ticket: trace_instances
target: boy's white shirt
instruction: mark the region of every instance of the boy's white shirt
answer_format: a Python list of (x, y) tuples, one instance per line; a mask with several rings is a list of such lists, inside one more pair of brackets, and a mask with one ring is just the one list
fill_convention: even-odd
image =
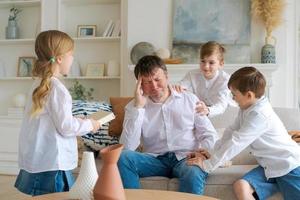
[(266, 97), (261, 97), (256, 103), (245, 110), (240, 110), (238, 115), (236, 118), (234, 123), (224, 131), (223, 137), (217, 141), (214, 149), (211, 153), (211, 158), (203, 162), (204, 170), (209, 173), (211, 172), (221, 165), (225, 160), (230, 160), (248, 146), (250, 146), (250, 152), (256, 159), (259, 165), (263, 167), (267, 178), (279, 177), (287, 174), (292, 170), (300, 166), (300, 148), (295, 141), (293, 141), (279, 118), (275, 113)]
[(218, 70), (215, 76), (211, 80), (207, 80), (203, 75), (199, 69), (195, 69), (188, 72), (185, 76), (179, 83), (179, 84), (195, 94), (195, 95), (209, 107), (209, 117), (213, 117), (217, 115), (222, 114), (226, 109), (229, 102), (231, 102), (230, 97), (230, 91), (227, 86), (229, 78), (228, 74), (222, 70)]
[(68, 91), (62, 83), (58, 79), (53, 77), (51, 80), (51, 90), (48, 96), (42, 113), (36, 117), (31, 117), (30, 113), (32, 105), (32, 92), (39, 84), (41, 80), (36, 80), (33, 85), (28, 98), (19, 138), (19, 167), (29, 172), (33, 173), (56, 170), (70, 170), (76, 168), (78, 160), (77, 151), (77, 143), (76, 136), (85, 134), (92, 130), (93, 126), (90, 120), (84, 120), (76, 118), (72, 116), (72, 99)]
[(148, 99), (144, 108), (139, 108), (134, 107), (134, 99), (127, 105), (123, 125), (123, 131), (120, 139), (120, 143), (124, 144), (125, 149), (134, 150), (139, 146), (141, 139), (142, 141), (144, 152), (157, 156), (169, 152), (174, 152), (178, 160), (185, 158), (187, 154), (200, 148), (205, 148), (212, 149), (217, 139), (217, 134), (215, 129), (208, 118), (195, 113), (196, 102), (199, 101), (195, 95), (189, 92), (178, 93), (170, 87), (171, 93), (170, 97), (163, 103), (155, 103)]

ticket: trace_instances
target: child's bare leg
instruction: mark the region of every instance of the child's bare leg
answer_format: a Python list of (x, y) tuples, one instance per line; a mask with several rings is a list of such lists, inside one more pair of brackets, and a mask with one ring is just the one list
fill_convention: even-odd
[(235, 182), (234, 181), (233, 187), (235, 195), (238, 200), (255, 200), (255, 199), (252, 194), (253, 194), (254, 190), (248, 182), (242, 179), (240, 179)]

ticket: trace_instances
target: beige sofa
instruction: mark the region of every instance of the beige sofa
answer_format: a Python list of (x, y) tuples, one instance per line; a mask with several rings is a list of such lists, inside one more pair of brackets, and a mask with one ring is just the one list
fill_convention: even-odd
[[(250, 155), (248, 150), (246, 149), (232, 160), (233, 164), (232, 166), (224, 168), (219, 168), (208, 176), (207, 183), (204, 194), (210, 196), (226, 200), (231, 200), (235, 199), (233, 192), (232, 185), (234, 181), (240, 178), (247, 172), (257, 166), (255, 159)], [(168, 190), (172, 190), (176, 191), (178, 188), (178, 180), (175, 178), (170, 179), (165, 177), (148, 177), (146, 178), (141, 178), (141, 182), (142, 188), (149, 189)], [(297, 109), (281, 108), (274, 108), (276, 113), (277, 113), (285, 125), (288, 130), (300, 130), (300, 113)], [(228, 108), (226, 112), (222, 115), (211, 120), (217, 130), (223, 129), (231, 124), (237, 114), (238, 110), (237, 108)], [(279, 199), (283, 199), (281, 195), (278, 193), (270, 198), (272, 200)], [(96, 159), (97, 167), (100, 171), (101, 167), (101, 158)]]

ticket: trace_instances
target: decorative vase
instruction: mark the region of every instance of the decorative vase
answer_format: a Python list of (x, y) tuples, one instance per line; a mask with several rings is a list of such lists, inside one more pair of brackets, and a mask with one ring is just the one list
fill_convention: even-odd
[(120, 71), (119, 62), (115, 60), (110, 60), (108, 61), (107, 70), (107, 76), (118, 76), (120, 75)]
[(97, 200), (125, 200), (125, 193), (122, 182), (117, 165), (117, 162), (121, 153), (123, 146), (122, 144), (115, 144), (117, 145), (112, 145), (105, 148), (100, 151), (101, 158), (103, 161), (103, 166), (100, 172), (100, 174), (94, 189), (94, 199)]
[(85, 151), (87, 152), (83, 152), (82, 162), (81, 164), (80, 171), (75, 183), (74, 184), (69, 193), (69, 198), (74, 199), (91, 200), (93, 196), (93, 189), (95, 185), (98, 178), (98, 174), (97, 171), (93, 152), (89, 152)]
[(8, 26), (6, 28), (6, 39), (17, 39), (19, 36), (19, 29), (17, 25), (17, 21), (15, 20), (8, 20)]
[[(265, 44), (262, 48), (261, 53), (261, 63), (276, 63), (276, 55), (275, 48), (276, 40), (273, 36), (271, 37), (266, 37), (265, 40)], [(273, 44), (271, 44), (270, 40), (272, 39), (273, 40)]]

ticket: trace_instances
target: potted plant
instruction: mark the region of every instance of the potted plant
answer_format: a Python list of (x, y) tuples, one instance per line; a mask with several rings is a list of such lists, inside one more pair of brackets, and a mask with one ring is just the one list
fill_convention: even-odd
[(18, 15), (21, 11), (22, 10), (15, 7), (12, 7), (10, 10), (10, 12), (8, 20), (8, 26), (6, 28), (6, 39), (17, 39), (19, 36), (19, 32), (17, 24), (17, 17)]
[(92, 94), (94, 90), (95, 89), (91, 88), (88, 90), (76, 80), (73, 86), (70, 88), (69, 89), (71, 95), (73, 100), (91, 100), (93, 99)]
[(275, 51), (276, 38), (273, 36), (272, 35), (273, 30), (279, 26), (282, 22), (282, 15), (285, 5), (285, 0), (252, 0), (251, 8), (252, 12), (253, 15), (261, 20), (265, 27), (266, 31), (265, 44), (262, 49), (261, 54), (261, 62), (264, 63), (274, 63), (276, 62)]

